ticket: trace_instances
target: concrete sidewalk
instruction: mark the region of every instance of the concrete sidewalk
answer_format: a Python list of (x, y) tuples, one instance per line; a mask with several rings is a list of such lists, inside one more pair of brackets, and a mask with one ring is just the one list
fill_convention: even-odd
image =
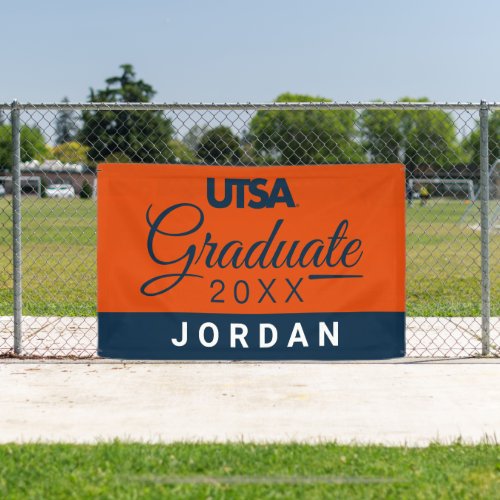
[(432, 441), (449, 442), (458, 438), (473, 442), (500, 436), (500, 359), (428, 362), (420, 361), (345, 363), (211, 363), (172, 363), (64, 362), (0, 361), (0, 442), (48, 441), (87, 442), (117, 438), (135, 441), (168, 442), (183, 440), (224, 441), (303, 441), (334, 440), (342, 442), (424, 445)]

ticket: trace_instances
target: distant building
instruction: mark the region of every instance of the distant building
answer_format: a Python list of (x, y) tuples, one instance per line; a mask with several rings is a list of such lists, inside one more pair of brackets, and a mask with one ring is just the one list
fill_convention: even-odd
[(40, 172), (55, 172), (74, 173), (78, 173), (82, 174), (88, 171), (88, 167), (86, 165), (78, 163), (64, 163), (59, 160), (55, 159), (45, 160), (42, 162), (35, 160), (30, 161), (26, 162), (21, 162), (20, 167), (21, 171)]
[[(65, 163), (54, 159), (52, 160), (45, 160), (41, 162), (36, 160), (20, 163), (20, 167), (22, 176), (26, 176), (39, 177), (43, 186), (62, 183), (71, 184), (74, 188), (77, 195), (79, 195), (85, 183), (87, 183), (92, 187), (95, 185), (96, 173), (83, 164), (71, 163)], [(4, 182), (7, 193), (11, 193), (11, 181)], [(28, 187), (23, 191), (28, 192)]]

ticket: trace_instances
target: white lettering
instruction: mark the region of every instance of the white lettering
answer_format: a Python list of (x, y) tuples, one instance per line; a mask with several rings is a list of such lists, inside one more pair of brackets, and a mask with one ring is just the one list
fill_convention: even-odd
[(294, 326), (292, 333), (291, 333), (289, 341), (287, 345), (288, 348), (293, 346), (297, 342), (302, 344), (305, 347), (309, 347), (305, 334), (302, 327), (301, 323), (295, 323)]
[(182, 322), (182, 331), (181, 338), (179, 339), (172, 338), (172, 344), (177, 347), (182, 347), (186, 345), (187, 341), (187, 322)]
[[(216, 325), (210, 322), (206, 322), (201, 325), (199, 332), (199, 339), (201, 344), (206, 347), (211, 347), (215, 346), (218, 342), (219, 338), (219, 333), (218, 329)], [(213, 338), (210, 342), (206, 340), (205, 335), (205, 330), (208, 328), (212, 329), (213, 334)]]
[(329, 330), (325, 322), (320, 322), (319, 327), (319, 346), (324, 347), (325, 345), (325, 335), (331, 343), (332, 346), (338, 347), (338, 322), (332, 322), (332, 331)]
[[(259, 346), (262, 348), (267, 348), (271, 347), (275, 345), (278, 339), (278, 333), (277, 328), (272, 324), (264, 323), (259, 325)], [(266, 341), (266, 330), (271, 332), (271, 339), (268, 341)]]
[[(245, 339), (245, 338), (248, 333), (248, 328), (245, 324), (231, 323), (230, 328), (230, 344), (231, 348), (235, 348), (237, 339), (239, 341), (242, 347), (247, 348), (249, 347)], [(238, 334), (238, 330), (240, 331)]]

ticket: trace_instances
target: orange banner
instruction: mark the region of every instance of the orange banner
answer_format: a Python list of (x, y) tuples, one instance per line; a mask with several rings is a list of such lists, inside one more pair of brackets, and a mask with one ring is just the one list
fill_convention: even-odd
[[(98, 308), (100, 312), (141, 311), (264, 313), (342, 311), (405, 311), (404, 167), (400, 165), (351, 165), (284, 167), (200, 167), (196, 166), (107, 164), (99, 166), (99, 287)], [(227, 207), (215, 208), (207, 198), (207, 179), (213, 179), (215, 200), (222, 200), (228, 190), (232, 199)], [(286, 280), (296, 284), (302, 278), (300, 293), (302, 300), (285, 301), (291, 289)], [(258, 279), (272, 283), (273, 299), (259, 302), (263, 288)], [(263, 208), (252, 208), (251, 202), (259, 203), (261, 192), (271, 196)], [(262, 262), (258, 262), (265, 244), (275, 235)], [(252, 195), (250, 180), (263, 179)], [(339, 275), (337, 279), (309, 278), (322, 275)], [(228, 178), (247, 183), (228, 185)], [(234, 286), (243, 279), (248, 285), (239, 285), (236, 296)], [(148, 238), (152, 239), (152, 252), (148, 252)], [(264, 242), (251, 252), (257, 242)], [(340, 278), (353, 275), (363, 278)]]
[(98, 168), (98, 313), (192, 313), (264, 315), (314, 313), (405, 312), (405, 168), (401, 165), (338, 165), (278, 167), (235, 167), (168, 165), (106, 164)]

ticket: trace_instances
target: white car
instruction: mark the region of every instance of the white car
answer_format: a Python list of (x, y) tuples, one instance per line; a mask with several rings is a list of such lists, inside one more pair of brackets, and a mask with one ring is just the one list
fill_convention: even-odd
[(51, 198), (73, 198), (76, 196), (74, 187), (70, 184), (53, 184), (46, 187), (45, 192), (46, 197)]
[(5, 186), (4, 188), (3, 184), (0, 184), (0, 197), (4, 197), (6, 193)]

